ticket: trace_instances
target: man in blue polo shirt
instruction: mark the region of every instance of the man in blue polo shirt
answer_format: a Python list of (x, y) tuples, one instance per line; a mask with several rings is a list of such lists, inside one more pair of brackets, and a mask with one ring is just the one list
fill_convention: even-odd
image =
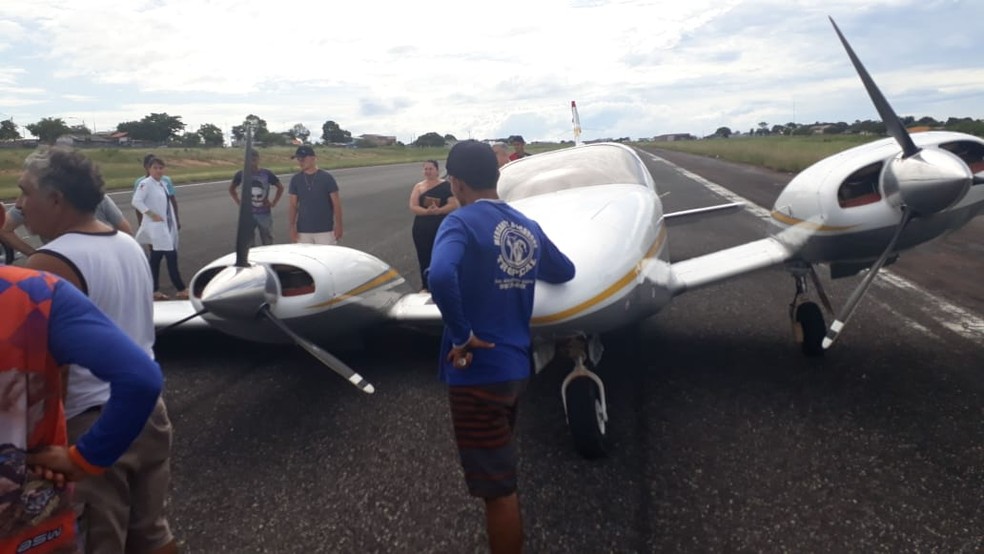
[(535, 223), (497, 198), (496, 186), (499, 175), (497, 157), (489, 145), (471, 140), (457, 143), (449, 153), (446, 166), (452, 192), (462, 207), (447, 216), (439, 229), (434, 245), (428, 284), (445, 324), (440, 357), (440, 376), (449, 386), (450, 406), (456, 441), (470, 494), (485, 500), (487, 530), (492, 553), (521, 551), (523, 539), (522, 524), (516, 490), (516, 446), (513, 438), (518, 399), (530, 377), (530, 324), (536, 279), (559, 284), (573, 279), (575, 268)]

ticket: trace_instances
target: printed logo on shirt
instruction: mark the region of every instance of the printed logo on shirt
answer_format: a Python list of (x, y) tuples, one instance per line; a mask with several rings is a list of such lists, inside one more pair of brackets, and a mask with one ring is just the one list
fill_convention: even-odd
[(535, 251), (538, 246), (537, 240), (531, 231), (525, 227), (509, 221), (501, 221), (494, 230), (494, 244), (500, 248), (498, 263), (500, 270), (508, 277), (495, 280), (500, 289), (513, 288), (524, 288), (533, 283), (533, 279), (522, 278), (536, 266)]

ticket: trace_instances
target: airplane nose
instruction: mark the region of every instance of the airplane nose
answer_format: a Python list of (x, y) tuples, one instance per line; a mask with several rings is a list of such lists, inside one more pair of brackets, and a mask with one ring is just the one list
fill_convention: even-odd
[(201, 295), (201, 303), (210, 313), (225, 319), (253, 319), (264, 305), (273, 305), (278, 297), (279, 284), (273, 271), (267, 265), (251, 265), (246, 267), (232, 266), (227, 267), (217, 274), (205, 287)]
[(900, 198), (902, 202), (917, 214), (928, 215), (941, 211), (954, 205), (966, 195), (973, 180), (973, 175), (967, 165), (956, 156), (946, 151), (931, 149), (924, 149), (909, 158), (898, 158), (892, 161), (885, 172), (885, 193), (891, 198)]

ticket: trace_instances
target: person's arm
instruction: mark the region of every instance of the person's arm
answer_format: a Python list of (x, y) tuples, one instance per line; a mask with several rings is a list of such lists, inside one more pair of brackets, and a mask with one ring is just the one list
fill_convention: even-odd
[(467, 233), (462, 223), (453, 216), (444, 220), (435, 239), (432, 254), (432, 258), (428, 273), (428, 281), (426, 285), (441, 313), (443, 320), (449, 331), (453, 346), (457, 347), (467, 344), (472, 334), (472, 328), (464, 313), (459, 285), (458, 271), (464, 257), (468, 242)]
[(28, 258), (25, 264), (26, 268), (40, 271), (44, 271), (55, 275), (70, 283), (83, 293), (87, 293), (87, 285), (75, 268), (64, 259), (49, 252), (41, 251), (37, 251)]
[(289, 196), (288, 221), (290, 235), (291, 237), (291, 241), (295, 243), (298, 242), (297, 222), (298, 208), (298, 198), (296, 194), (291, 193)]
[(87, 368), (98, 378), (109, 383), (111, 388), (110, 397), (93, 426), (71, 447), (51, 446), (29, 456), (28, 463), (41, 466), (49, 471), (61, 473), (72, 480), (100, 473), (115, 463), (140, 433), (153, 409), (161, 392), (163, 381), (158, 364), (153, 360), (79, 291), (63, 283), (57, 283), (53, 294), (50, 313), (48, 347), (58, 364), (76, 363)]
[(10, 247), (20, 252), (26, 256), (29, 256), (35, 252), (35, 248), (22, 239), (17, 235), (16, 230), (21, 224), (12, 217), (7, 217), (0, 231), (0, 239)]
[(541, 253), (538, 267), (537, 278), (542, 281), (554, 284), (564, 283), (573, 279), (576, 271), (574, 265), (567, 256), (563, 254), (542, 230), (537, 224), (537, 229), (541, 238)]
[(242, 177), (242, 172), (238, 171), (234, 176), (231, 182), (228, 190), (230, 195), (233, 199), (237, 206), (240, 204), (240, 200), (237, 189), (241, 183)]
[(169, 195), (168, 198), (173, 210), (176, 225), (179, 230), (181, 229), (181, 225), (180, 218), (178, 210), (178, 204), (174, 195)]
[(461, 206), (459, 204), (455, 197), (451, 196), (447, 200), (445, 205), (438, 208), (434, 213), (438, 215), (445, 215), (450, 213)]
[(419, 205), (422, 188), (418, 182), (413, 188), (409, 200), (409, 210), (416, 215), (431, 215), (433, 212)]
[(133, 232), (128, 222), (114, 201), (106, 194), (99, 207), (102, 211), (106, 222), (116, 229), (124, 232), (132, 236)]
[(269, 172), (271, 179), (271, 183), (276, 189), (275, 195), (273, 200), (270, 204), (271, 209), (277, 205), (281, 199), (284, 192), (284, 186), (276, 175), (271, 172)]
[(140, 213), (150, 217), (152, 221), (159, 222), (163, 221), (163, 217), (150, 209), (146, 202), (148, 185), (142, 183), (135, 192), (131, 201), (131, 205)]
[(343, 231), (342, 208), (339, 193), (336, 191), (329, 194), (333, 205), (333, 215), (334, 221), (333, 225), (334, 229), (334, 235), (336, 240), (341, 240), (343, 236)]

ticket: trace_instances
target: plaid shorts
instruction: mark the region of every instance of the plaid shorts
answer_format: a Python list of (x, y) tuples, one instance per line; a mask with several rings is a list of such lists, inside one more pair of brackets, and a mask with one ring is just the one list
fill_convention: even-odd
[(516, 491), (517, 453), (514, 434), (519, 398), (528, 383), (528, 379), (472, 386), (449, 386), (449, 396), (453, 427), (467, 486), (471, 495), (482, 498), (491, 499), (510, 495)]

